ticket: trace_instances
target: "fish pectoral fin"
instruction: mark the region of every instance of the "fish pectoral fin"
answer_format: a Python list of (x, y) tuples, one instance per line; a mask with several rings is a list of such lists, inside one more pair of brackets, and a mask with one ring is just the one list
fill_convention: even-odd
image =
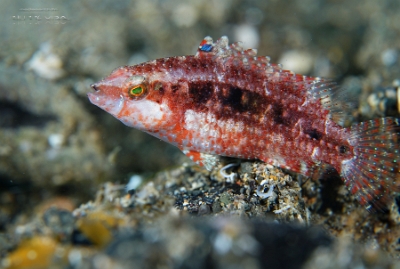
[(187, 156), (194, 162), (200, 165), (205, 167), (209, 171), (218, 164), (220, 160), (220, 156), (218, 155), (208, 154), (190, 150), (186, 149), (181, 149), (183, 153)]

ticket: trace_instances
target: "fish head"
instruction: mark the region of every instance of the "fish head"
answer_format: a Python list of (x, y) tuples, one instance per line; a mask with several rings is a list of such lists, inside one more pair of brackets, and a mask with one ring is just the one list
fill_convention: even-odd
[(117, 68), (107, 77), (101, 81), (91, 85), (94, 91), (87, 94), (90, 102), (104, 110), (128, 126), (147, 132), (152, 133), (167, 129), (171, 125), (172, 119), (172, 114), (167, 104), (160, 94), (158, 83), (154, 83), (154, 78), (142, 70), (144, 69), (133, 66)]

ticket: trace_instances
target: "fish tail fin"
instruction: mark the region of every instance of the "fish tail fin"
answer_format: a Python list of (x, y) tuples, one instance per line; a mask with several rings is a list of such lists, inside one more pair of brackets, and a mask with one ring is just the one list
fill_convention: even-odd
[(358, 124), (352, 126), (349, 141), (350, 145), (353, 146), (354, 154), (353, 159), (342, 162), (342, 175), (346, 185), (357, 198), (369, 211), (380, 210), (384, 210), (389, 197), (400, 190), (400, 172), (399, 168), (400, 160), (400, 120), (395, 118), (382, 118), (380, 119), (372, 120)]

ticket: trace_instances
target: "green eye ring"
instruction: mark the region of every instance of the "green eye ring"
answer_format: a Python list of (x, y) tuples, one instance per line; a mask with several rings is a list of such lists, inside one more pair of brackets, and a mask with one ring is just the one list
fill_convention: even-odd
[(139, 85), (137, 85), (133, 87), (128, 90), (128, 95), (133, 98), (137, 98), (138, 97), (145, 93), (145, 85), (141, 84)]

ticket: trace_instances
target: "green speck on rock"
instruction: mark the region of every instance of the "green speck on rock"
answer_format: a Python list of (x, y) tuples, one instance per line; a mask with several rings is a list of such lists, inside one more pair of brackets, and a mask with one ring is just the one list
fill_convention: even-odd
[(232, 198), (231, 195), (227, 194), (229, 193), (224, 193), (222, 194), (221, 194), (220, 198), (220, 202), (225, 204), (226, 205), (232, 202)]

